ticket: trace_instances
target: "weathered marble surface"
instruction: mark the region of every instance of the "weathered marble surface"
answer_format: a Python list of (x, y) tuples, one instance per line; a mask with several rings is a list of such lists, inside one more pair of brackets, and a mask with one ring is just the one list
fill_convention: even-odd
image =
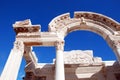
[(64, 54), (64, 63), (67, 64), (84, 64), (82, 65), (86, 64), (91, 65), (97, 63), (102, 63), (102, 59), (99, 57), (93, 57), (93, 51), (91, 50), (83, 50), (85, 51), (79, 50), (73, 50), (71, 51), (65, 51)]

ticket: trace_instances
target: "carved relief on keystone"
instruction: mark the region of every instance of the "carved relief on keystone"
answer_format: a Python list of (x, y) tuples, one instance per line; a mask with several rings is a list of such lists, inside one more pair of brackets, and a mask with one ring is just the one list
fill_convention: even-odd
[(86, 24), (86, 22), (83, 16), (82, 18), (81, 16), (80, 21), (81, 19), (80, 25), (85, 24)]
[(22, 41), (15, 41), (14, 44), (14, 49), (17, 50), (24, 51), (24, 45)]
[(62, 50), (63, 52), (64, 48), (64, 41), (56, 41), (55, 44), (57, 50)]

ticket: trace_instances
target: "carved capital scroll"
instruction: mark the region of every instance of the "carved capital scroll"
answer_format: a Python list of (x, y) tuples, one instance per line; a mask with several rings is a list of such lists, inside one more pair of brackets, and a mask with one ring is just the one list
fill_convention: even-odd
[(62, 50), (63, 52), (64, 48), (64, 41), (56, 41), (55, 44), (57, 50)]
[(12, 49), (17, 50), (21, 50), (19, 51), (24, 52), (24, 45), (22, 41), (15, 41), (14, 44), (14, 48)]

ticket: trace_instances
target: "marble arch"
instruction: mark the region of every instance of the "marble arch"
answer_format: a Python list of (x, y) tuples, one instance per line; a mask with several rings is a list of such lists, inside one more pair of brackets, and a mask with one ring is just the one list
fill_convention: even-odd
[(53, 19), (49, 24), (49, 31), (52, 32), (56, 32), (60, 38), (64, 39), (66, 35), (73, 31), (80, 30), (86, 30), (94, 32), (100, 35), (107, 41), (108, 45), (112, 48), (116, 55), (118, 59), (118, 61), (120, 61), (119, 56), (120, 52), (119, 54), (119, 49), (120, 45), (119, 47), (120, 42), (119, 44), (120, 36), (120, 24), (116, 21), (111, 18), (104, 15), (92, 12), (88, 12), (78, 11), (76, 12), (74, 12), (74, 17), (72, 18), (70, 18), (70, 13), (66, 13), (58, 16)]
[[(120, 64), (120, 24), (116, 21), (110, 18), (100, 14), (91, 12), (75, 12), (73, 18), (71, 18), (69, 13), (63, 14), (53, 19), (49, 24), (49, 31), (47, 32), (41, 32), (41, 28), (40, 25), (32, 25), (31, 21), (30, 20), (18, 21), (13, 24), (14, 31), (16, 32), (16, 38), (13, 49), (11, 50), (10, 54), (3, 71), (0, 78), (2, 80), (16, 80), (19, 69), (21, 63), (22, 57), (24, 57), (26, 61), (26, 65), (25, 70), (27, 72), (32, 72), (36, 75), (40, 74), (39, 70), (42, 68), (38, 67), (37, 60), (37, 59), (35, 56), (33, 51), (32, 50), (32, 46), (55, 46), (56, 48), (56, 54), (55, 73), (55, 80), (65, 80), (64, 65), (63, 55), (64, 49), (64, 39), (66, 35), (73, 31), (78, 30), (88, 30), (96, 33), (100, 35), (106, 40), (108, 44), (113, 50), (114, 51), (119, 62)], [(31, 78), (33, 77), (29, 77), (33, 80), (35, 80)], [(25, 80), (29, 80), (31, 79), (27, 79)]]
[(73, 18), (70, 18), (70, 14), (68, 13), (63, 14), (54, 18), (49, 24), (49, 31), (51, 32), (55, 32), (63, 34), (62, 36), (64, 37), (70, 32), (76, 30), (87, 30), (95, 32), (98, 34), (99, 34), (104, 38), (108, 35), (114, 34), (113, 35), (119, 34), (120, 33), (116, 32), (120, 30), (120, 26), (119, 23), (112, 19), (108, 17), (101, 14), (90, 12), (76, 12), (75, 11), (74, 16)]

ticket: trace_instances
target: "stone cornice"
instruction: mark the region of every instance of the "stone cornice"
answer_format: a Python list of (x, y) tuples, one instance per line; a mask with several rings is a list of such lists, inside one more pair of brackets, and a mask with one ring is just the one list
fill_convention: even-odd
[(16, 34), (21, 33), (29, 32), (27, 33), (35, 32), (39, 32), (40, 28), (40, 26), (38, 25), (31, 25), (33, 26), (26, 27), (22, 26), (24, 27), (14, 27), (14, 32), (15, 30)]
[(88, 23), (92, 23), (96, 24), (101, 25), (105, 28), (110, 30), (119, 31), (120, 29), (120, 24), (114, 20), (108, 17), (97, 13), (89, 12), (75, 12), (74, 14), (74, 18), (70, 18), (70, 14), (69, 13), (63, 14), (59, 16), (54, 18), (49, 24), (49, 31), (54, 32), (59, 32), (64, 29), (66, 28), (66, 29), (70, 27), (67, 27), (71, 25), (75, 26), (72, 24), (76, 23), (75, 24), (78, 22), (80, 27), (81, 23), (86, 23), (84, 24)]
[(20, 21), (15, 22), (15, 24), (13, 24), (14, 32), (15, 30), (16, 34), (21, 33), (25, 33), (25, 32), (29, 33), (34, 32), (39, 32), (40, 30), (40, 25), (32, 25), (30, 19), (26, 19), (28, 20)]
[(81, 12), (79, 11), (74, 13), (74, 18), (79, 18), (84, 17), (85, 19), (89, 19), (95, 21), (100, 22), (112, 28), (113, 29), (118, 30), (116, 31), (120, 30), (120, 24), (114, 20), (108, 17), (101, 14), (90, 12)]

